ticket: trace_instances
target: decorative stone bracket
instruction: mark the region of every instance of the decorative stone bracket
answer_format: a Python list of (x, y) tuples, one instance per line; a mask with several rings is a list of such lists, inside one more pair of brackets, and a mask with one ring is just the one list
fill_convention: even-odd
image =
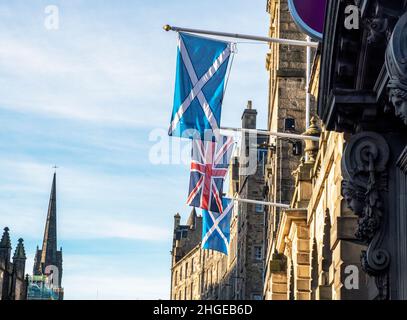
[(345, 149), (342, 161), (342, 173), (344, 179), (342, 185), (342, 194), (348, 205), (358, 217), (358, 226), (356, 237), (360, 242), (368, 246), (367, 251), (362, 251), (361, 260), (364, 271), (369, 275), (374, 277), (379, 291), (379, 298), (383, 299), (387, 297), (387, 272), (390, 262), (390, 256), (387, 250), (381, 248), (386, 221), (386, 214), (384, 202), (387, 189), (387, 166), (389, 159), (389, 146), (382, 136), (373, 132), (365, 132), (354, 135), (351, 139)]

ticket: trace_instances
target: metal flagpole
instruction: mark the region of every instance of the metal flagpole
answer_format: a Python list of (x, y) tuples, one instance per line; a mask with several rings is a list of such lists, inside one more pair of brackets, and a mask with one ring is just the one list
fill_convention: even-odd
[[(306, 103), (306, 129), (308, 129), (310, 125), (310, 104), (311, 100), (310, 89), (311, 67), (311, 47), (307, 47), (306, 52)], [(309, 36), (307, 36), (307, 41), (310, 42), (311, 40)]]
[(297, 40), (285, 39), (257, 36), (242, 34), (221, 32), (205, 30), (185, 28), (167, 25), (163, 27), (165, 31), (187, 32), (191, 33), (211, 35), (241, 39), (245, 39), (270, 43), (276, 43), (288, 45), (307, 47), (311, 47), (318, 48), (318, 42), (312, 42)]
[(290, 209), (290, 205), (285, 204), (277, 203), (262, 201), (245, 199), (237, 198), (231, 198), (239, 202), (255, 204), (260, 204), (268, 206), (278, 207), (288, 209)]
[[(308, 130), (310, 126), (310, 108), (311, 98), (310, 89), (311, 69), (311, 47), (307, 47), (306, 50), (306, 122), (306, 130)], [(305, 160), (308, 161), (308, 153), (306, 153), (305, 156)], [(307, 40), (309, 43), (312, 39), (308, 36), (307, 35)]]
[(220, 129), (222, 130), (239, 132), (246, 133), (250, 133), (264, 135), (276, 136), (276, 137), (292, 139), (297, 140), (309, 140), (318, 142), (320, 139), (319, 137), (302, 135), (298, 134), (285, 133), (269, 131), (267, 130), (249, 129), (237, 128), (221, 127)]

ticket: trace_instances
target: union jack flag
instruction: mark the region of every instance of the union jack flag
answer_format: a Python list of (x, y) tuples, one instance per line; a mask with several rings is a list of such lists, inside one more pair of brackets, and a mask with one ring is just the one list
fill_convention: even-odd
[(223, 213), (222, 204), (223, 183), (228, 171), (228, 168), (233, 150), (234, 144), (232, 137), (220, 136), (218, 142), (204, 141), (196, 139), (192, 143), (192, 156), (189, 195), (187, 201), (188, 205), (196, 207), (213, 212)]

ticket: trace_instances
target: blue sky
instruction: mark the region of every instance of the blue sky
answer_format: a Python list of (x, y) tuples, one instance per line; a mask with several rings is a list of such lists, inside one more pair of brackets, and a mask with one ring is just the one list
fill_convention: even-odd
[[(194, 1), (100, 0), (32, 1), (14, 0), (0, 2), (0, 227), (10, 226), (13, 247), (19, 237), (24, 237), (27, 256), (27, 272), (31, 272), (36, 244), (41, 245), (54, 164), (57, 164), (58, 245), (63, 247), (64, 268), (63, 283), (67, 299), (164, 299), (169, 297), (170, 275), (170, 254), (174, 213), (180, 212), (185, 222), (190, 209), (185, 203), (188, 189), (189, 171), (187, 163), (155, 164), (150, 155), (160, 136), (167, 131), (172, 105), (176, 55), (176, 34), (163, 32), (162, 25), (167, 23), (180, 26), (254, 34), (267, 36), (269, 19), (266, 13), (266, 0), (244, 1)], [(247, 100), (251, 98), (259, 113), (259, 127), (265, 127), (267, 112), (267, 73), (264, 66), (268, 45), (240, 41), (223, 106), (222, 125), (238, 127)], [(60, 18), (58, 31), (44, 28), (45, 9), (49, 5), (57, 5)], [(174, 161), (189, 147), (172, 139), (173, 146), (167, 150)], [(164, 136), (160, 144), (168, 144), (171, 140)]]

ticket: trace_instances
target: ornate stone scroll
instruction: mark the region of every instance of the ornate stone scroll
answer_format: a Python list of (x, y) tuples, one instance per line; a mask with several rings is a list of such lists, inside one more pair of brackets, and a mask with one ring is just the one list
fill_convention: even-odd
[(342, 194), (349, 206), (359, 218), (356, 236), (359, 241), (367, 246), (367, 251), (362, 251), (361, 260), (363, 269), (369, 275), (374, 277), (379, 291), (379, 299), (385, 299), (388, 293), (387, 286), (387, 271), (390, 261), (390, 255), (385, 249), (381, 248), (383, 240), (383, 231), (386, 223), (384, 199), (387, 189), (387, 165), (389, 158), (389, 146), (382, 136), (373, 132), (363, 132), (353, 136), (346, 147), (342, 160), (342, 173), (344, 179), (342, 185)]
[(387, 86), (388, 90), (389, 99), (394, 108), (395, 113), (407, 126), (407, 12), (398, 21), (395, 27), (386, 51), (386, 68), (390, 78)]

